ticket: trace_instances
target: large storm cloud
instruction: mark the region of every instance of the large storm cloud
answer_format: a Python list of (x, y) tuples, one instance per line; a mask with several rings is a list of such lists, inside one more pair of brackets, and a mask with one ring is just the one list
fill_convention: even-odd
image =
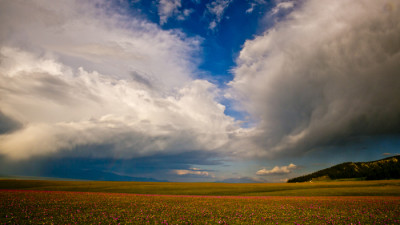
[(375, 0), (349, 1), (310, 0), (299, 2), (294, 10), (263, 34), (246, 42), (237, 60), (238, 66), (234, 69), (235, 77), (231, 84), (231, 95), (239, 100), (241, 109), (248, 112), (258, 123), (258, 133), (253, 139), (264, 151), (264, 156), (291, 155), (300, 154), (323, 147), (348, 143), (355, 139), (365, 136), (385, 135), (390, 134), (395, 135), (400, 133), (400, 2), (392, 0), (376, 1)]
[[(127, 158), (159, 154), (176, 154), (189, 151), (214, 151), (229, 142), (229, 133), (239, 128), (235, 125), (234, 119), (224, 114), (224, 106), (217, 102), (221, 92), (207, 80), (195, 80), (195, 61), (193, 57), (200, 43), (198, 37), (189, 38), (178, 31), (164, 31), (156, 25), (134, 17), (129, 17), (103, 1), (1, 1), (0, 6), (1, 45), (0, 54), (0, 118), (2, 122), (0, 140), (0, 154), (9, 158), (19, 160), (33, 157), (63, 154), (66, 157)], [(90, 146), (108, 146), (108, 148), (94, 148)]]

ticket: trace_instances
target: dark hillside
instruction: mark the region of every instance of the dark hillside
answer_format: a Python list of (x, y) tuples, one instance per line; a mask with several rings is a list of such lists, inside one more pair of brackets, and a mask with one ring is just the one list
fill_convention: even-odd
[(288, 180), (289, 183), (298, 182), (304, 182), (309, 181), (316, 178), (325, 177), (332, 179), (360, 178), (368, 180), (396, 179), (400, 179), (400, 156), (395, 156), (375, 161), (367, 162), (348, 162), (336, 165), (332, 167), (315, 172), (311, 174), (294, 178)]

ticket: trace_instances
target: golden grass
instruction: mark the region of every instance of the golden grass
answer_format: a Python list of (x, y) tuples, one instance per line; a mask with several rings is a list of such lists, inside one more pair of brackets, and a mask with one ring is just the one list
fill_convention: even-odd
[(336, 182), (332, 181), (327, 182), (305, 183), (267, 183), (245, 184), (207, 183), (189, 183), (157, 182), (122, 182), (100, 181), (60, 181), (38, 180), (0, 180), (0, 189), (38, 190), (55, 191), (97, 192), (119, 193), (154, 194), (171, 195), (200, 195), (223, 196), (400, 196), (400, 180), (359, 181), (340, 181)]

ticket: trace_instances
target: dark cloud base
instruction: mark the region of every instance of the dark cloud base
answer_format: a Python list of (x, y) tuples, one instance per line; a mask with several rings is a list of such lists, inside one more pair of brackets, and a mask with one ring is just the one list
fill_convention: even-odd
[(150, 181), (154, 182), (167, 181), (174, 181), (178, 176), (170, 171), (176, 170), (184, 170), (189, 169), (195, 165), (218, 165), (222, 163), (221, 161), (216, 159), (217, 155), (213, 153), (209, 153), (202, 151), (193, 151), (172, 155), (162, 154), (158, 155), (131, 159), (116, 159), (106, 158), (100, 159), (85, 157), (61, 157), (57, 156), (35, 157), (27, 160), (14, 162), (9, 160), (4, 156), (0, 156), (0, 175), (13, 176), (27, 176), (44, 177), (88, 180), (111, 181)]
[(11, 133), (21, 128), (22, 128), (22, 124), (10, 117), (6, 115), (0, 110), (0, 135), (4, 134)]
[(265, 149), (266, 155), (272, 157), (294, 155), (298, 156), (314, 150), (347, 144), (367, 137), (371, 138), (383, 135), (400, 135), (400, 102), (396, 96), (400, 96), (400, 66), (399, 22), (399, 5), (393, 2), (388, 12), (382, 12), (382, 8), (388, 7), (389, 3), (374, 1), (357, 2), (308, 0), (263, 35), (246, 42), (238, 59), (238, 66), (235, 70), (235, 78), (230, 84), (241, 101), (244, 109), (249, 111), (252, 116), (259, 119), (258, 127), (261, 133), (253, 139), (260, 147)]

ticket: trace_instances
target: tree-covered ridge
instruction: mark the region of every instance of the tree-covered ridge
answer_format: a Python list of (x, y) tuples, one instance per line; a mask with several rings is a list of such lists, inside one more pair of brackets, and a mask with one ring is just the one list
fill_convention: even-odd
[(310, 181), (315, 178), (326, 177), (330, 179), (360, 178), (368, 180), (395, 179), (400, 179), (400, 156), (394, 156), (383, 159), (375, 161), (367, 162), (348, 162), (336, 165), (332, 167), (315, 172), (311, 174), (306, 175), (294, 178), (288, 180), (289, 183), (296, 182), (303, 182)]

